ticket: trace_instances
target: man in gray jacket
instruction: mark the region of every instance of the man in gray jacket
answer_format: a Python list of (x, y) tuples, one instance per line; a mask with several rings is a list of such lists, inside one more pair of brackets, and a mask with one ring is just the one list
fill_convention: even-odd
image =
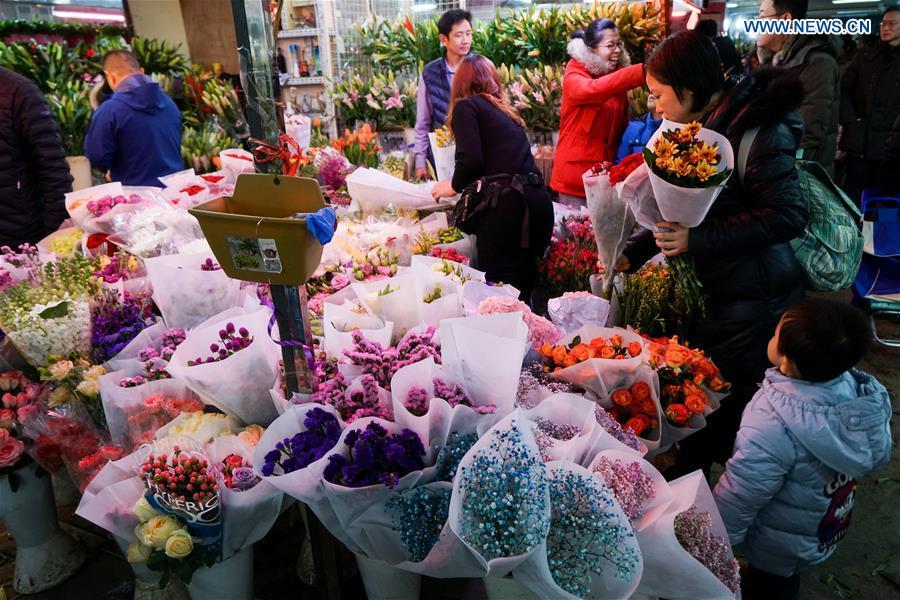
[[(761, 64), (770, 64), (780, 68), (796, 69), (804, 88), (804, 98), (800, 108), (804, 124), (804, 135), (801, 141), (802, 159), (819, 162), (833, 177), (837, 144), (838, 122), (840, 107), (840, 83), (837, 56), (840, 41), (834, 36), (762, 34), (757, 39), (758, 54)], [(761, 0), (758, 18), (806, 19), (808, 0)]]

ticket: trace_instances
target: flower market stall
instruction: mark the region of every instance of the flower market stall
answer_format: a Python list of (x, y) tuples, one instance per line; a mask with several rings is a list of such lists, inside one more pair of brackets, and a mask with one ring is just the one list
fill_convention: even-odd
[[(709, 356), (679, 335), (695, 304), (677, 261), (654, 263), (616, 281), (597, 275), (597, 257), (612, 265), (634, 223), (653, 211), (668, 215), (663, 190), (680, 184), (658, 159), (666, 141), (617, 167), (598, 165), (586, 173), (587, 211), (556, 205), (553, 241), (539, 268), (547, 309), (521, 301), (515, 287), (488, 281), (479, 266), (475, 240), (452, 223), (452, 201), (432, 201), (433, 182), (416, 181), (402, 157), (383, 151), (377, 134), (414, 124), (415, 78), (404, 77), (430, 57), (433, 22), (365, 24), (366, 52), (389, 65), (383, 74), (353, 76), (334, 85), (335, 102), (348, 129), (332, 141), (307, 117), (276, 115), (273, 99), (264, 96), (273, 65), (258, 62), (274, 52), (264, 39), (239, 39), (246, 54), (247, 120), (230, 85), (189, 67), (170, 47), (139, 38), (129, 41), (149, 74), (182, 90), (185, 99), (184, 170), (161, 178), (157, 187), (133, 188), (113, 181), (67, 194), (68, 222), (35, 246), (2, 249), (0, 257), (0, 324), (4, 373), (0, 371), (0, 513), (19, 545), (15, 590), (24, 593), (48, 589), (78, 570), (85, 550), (57, 526), (49, 475), (70, 479), (81, 495), (76, 514), (113, 538), (131, 564), (140, 597), (254, 598), (254, 552), (289, 510), (308, 525), (293, 542), (306, 558), (297, 569), (326, 596), (343, 597), (334, 568), (358, 570), (368, 597), (419, 597), (423, 577), (484, 579), (489, 592), (495, 584), (543, 598), (731, 598), (740, 595), (739, 568), (706, 480), (701, 471), (667, 482), (653, 460), (701, 428), (727, 397), (730, 388)], [(628, 49), (640, 54), (660, 33), (654, 5), (600, 5), (530, 13), (480, 24), (477, 43), (498, 63), (512, 99), (533, 130), (548, 133), (558, 128), (565, 32), (601, 14), (629, 25)], [(82, 104), (92, 85), (98, 51), (124, 43), (118, 36), (35, 45), (12, 39), (0, 44), (0, 61), (21, 64), (39, 80), (65, 133), (68, 152), (79, 155), (90, 110)], [(453, 168), (453, 140), (441, 129), (432, 135), (439, 176)], [(695, 195), (708, 198), (734, 162), (730, 155), (716, 162)], [(651, 207), (636, 189), (656, 190)]]
[[(16, 349), (37, 370), (30, 380), (23, 372), (4, 373), (4, 476), (12, 487), (35, 470), (67, 473), (84, 493), (77, 513), (115, 536), (127, 553), (139, 581), (185, 585), (193, 598), (211, 597), (225, 586), (252, 594), (252, 550), (288, 503), (301, 501), (358, 560), (367, 586), (383, 585), (386, 576), (418, 590), (418, 577), (507, 577), (542, 596), (623, 597), (635, 592), (680, 597), (736, 591), (736, 567), (704, 479), (693, 477), (667, 483), (648, 460), (699, 428), (728, 390), (706, 355), (675, 338), (663, 337), (664, 288), (652, 308), (645, 293), (625, 302), (630, 322), (658, 337), (644, 337), (610, 317), (609, 302), (584, 292), (562, 294), (550, 302), (552, 321), (532, 312), (512, 287), (485, 283), (469, 238), (450, 225), (444, 212), (422, 215), (392, 206), (353, 211), (337, 204), (338, 220), (327, 232), (321, 260), (305, 286), (314, 341), (309, 350), (315, 377), (311, 393), (293, 393), (286, 384), (279, 335), (268, 286), (230, 279), (222, 269), (252, 268), (254, 249), (232, 246), (230, 255), (213, 252), (191, 212), (190, 187), (202, 188), (206, 199), (231, 195), (244, 176), (225, 168), (216, 183), (188, 171), (155, 191), (101, 185), (69, 196), (72, 224), (36, 247), (5, 251), (0, 316), (8, 353)], [(560, 232), (588, 226), (584, 247), (592, 240), (588, 216), (563, 218)], [(669, 285), (660, 265), (630, 285)], [(303, 168), (309, 170), (326, 150), (318, 150)], [(593, 529), (579, 526), (591, 514)]]

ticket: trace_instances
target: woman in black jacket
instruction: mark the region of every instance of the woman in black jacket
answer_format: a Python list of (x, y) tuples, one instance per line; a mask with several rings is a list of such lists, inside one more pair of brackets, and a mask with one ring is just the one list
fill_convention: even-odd
[(537, 280), (537, 261), (546, 249), (551, 238), (554, 218), (551, 198), (535, 165), (522, 120), (506, 98), (496, 68), (488, 59), (477, 55), (469, 55), (463, 59), (454, 76), (447, 124), (454, 136), (456, 145), (455, 169), (452, 181), (442, 181), (435, 184), (432, 193), (435, 199), (454, 196), (482, 177), (505, 175), (500, 182), (503, 189), (496, 206), (480, 214), (475, 227), (478, 267), (485, 272), (488, 281), (509, 283), (520, 290), (522, 299), (527, 301)]
[(694, 260), (706, 299), (706, 315), (689, 324), (687, 340), (707, 351), (734, 387), (720, 410), (711, 416), (705, 429), (684, 440), (676, 472), (725, 461), (730, 455), (743, 410), (769, 366), (766, 349), (781, 314), (803, 296), (803, 273), (788, 243), (802, 233), (809, 219), (795, 166), (795, 155), (804, 129), (797, 109), (803, 97), (802, 84), (793, 72), (760, 68), (725, 92), (717, 52), (708, 39), (692, 30), (672, 35), (659, 45), (647, 64), (647, 83), (665, 117), (678, 122), (697, 120), (728, 138), (737, 156), (742, 135), (750, 128), (761, 126), (750, 151), (743, 183), (735, 171), (700, 225), (689, 229), (673, 223), (658, 224), (672, 231), (654, 233), (641, 229), (632, 237), (617, 270), (634, 270), (660, 251), (669, 257), (688, 252)]
[(39, 89), (29, 80), (0, 66), (0, 246), (6, 245), (15, 248), (24, 243), (35, 243), (58, 228), (67, 215), (63, 195), (71, 190), (72, 180), (58, 128)]

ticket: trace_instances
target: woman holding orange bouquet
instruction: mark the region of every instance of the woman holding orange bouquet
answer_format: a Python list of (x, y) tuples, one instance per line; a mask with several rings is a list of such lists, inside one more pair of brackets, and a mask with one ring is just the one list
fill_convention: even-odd
[[(706, 317), (691, 319), (685, 336), (705, 350), (734, 388), (722, 408), (709, 417), (707, 428), (683, 441), (675, 475), (729, 458), (742, 411), (767, 369), (766, 346), (781, 314), (803, 296), (803, 273), (789, 245), (806, 227), (808, 215), (795, 167), (795, 156), (802, 134), (802, 121), (797, 111), (804, 93), (799, 79), (789, 71), (760, 69), (726, 90), (715, 46), (704, 36), (691, 30), (671, 35), (656, 48), (647, 63), (647, 84), (665, 118), (680, 123), (696, 123), (727, 136), (737, 156), (744, 131), (757, 126), (761, 127), (750, 151), (743, 180), (734, 173), (700, 225), (689, 229), (676, 223), (663, 222), (656, 225), (669, 231), (654, 233), (644, 228), (633, 235), (616, 270), (634, 271), (658, 252), (674, 257), (688, 252), (693, 259), (705, 299)], [(678, 349), (671, 349), (674, 360), (684, 359)], [(705, 365), (699, 373), (711, 373)]]

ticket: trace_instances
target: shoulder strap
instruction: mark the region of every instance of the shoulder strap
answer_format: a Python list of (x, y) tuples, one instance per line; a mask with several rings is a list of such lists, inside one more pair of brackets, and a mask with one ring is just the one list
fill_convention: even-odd
[(740, 183), (743, 185), (744, 178), (751, 148), (761, 127), (757, 126), (746, 130), (743, 135), (739, 144), (737, 159), (737, 169)]

